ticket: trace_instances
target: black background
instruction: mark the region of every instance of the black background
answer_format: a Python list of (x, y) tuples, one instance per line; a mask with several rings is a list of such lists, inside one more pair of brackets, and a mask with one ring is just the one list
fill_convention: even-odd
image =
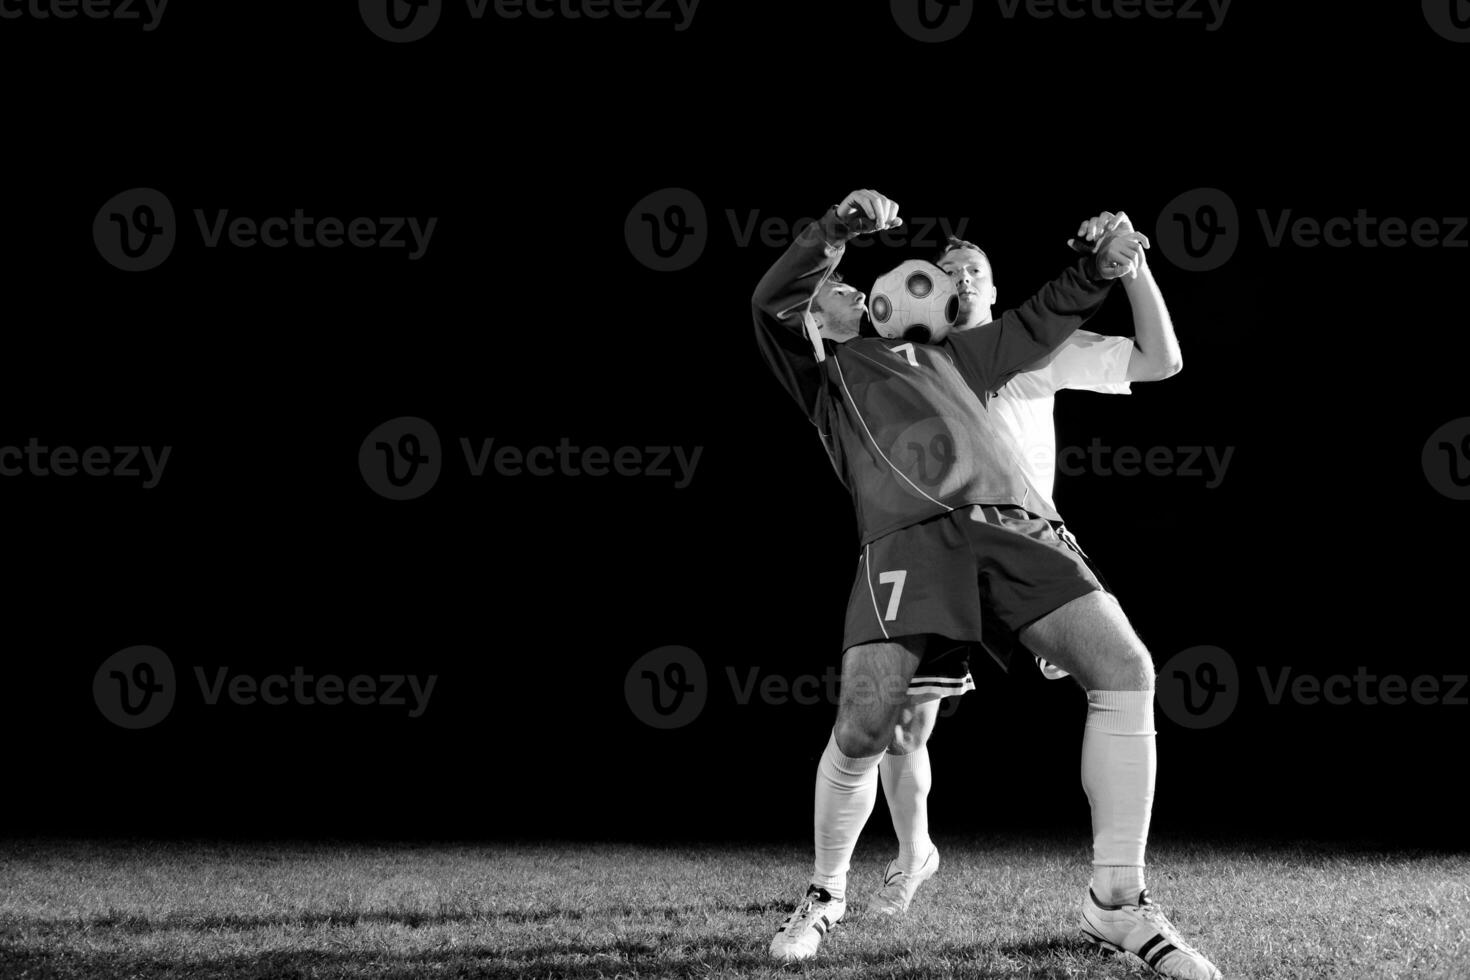
[[(1468, 213), (1458, 104), (1470, 50), (1431, 31), (1417, 4), (1379, 13), (1236, 2), (1216, 32), (1200, 21), (1003, 18), (987, 3), (955, 41), (921, 44), (900, 31), (885, 4), (813, 3), (793, 11), (705, 0), (685, 32), (666, 21), (473, 20), (454, 2), (425, 40), (391, 45), (366, 30), (355, 5), (176, 5), (153, 32), (115, 21), (0, 20), (7, 111), (6, 304), (0, 445), (171, 445), (159, 487), (101, 478), (4, 477), (6, 832), (379, 836), (805, 836), (813, 770), (834, 717), (831, 705), (736, 704), (725, 671), (799, 677), (836, 665), (856, 541), (850, 505), (810, 429), (756, 354), (747, 299), (780, 247), (736, 241), (728, 218), (811, 218), (858, 186), (880, 189), (911, 215), (961, 219), (994, 259), (1002, 307), (1021, 301), (1069, 259), (1062, 244), (1085, 216), (1123, 208), (1150, 234), (1169, 200), (1196, 187), (1222, 188), (1240, 209), (1241, 243), (1222, 268), (1190, 273), (1151, 253), (1186, 356), (1182, 375), (1119, 399), (1075, 393), (1058, 398), (1059, 445), (1234, 447), (1226, 478), (1060, 476), (1058, 505), (1115, 588), (1158, 662), (1198, 644), (1226, 649), (1242, 671), (1241, 705), (1222, 726), (1191, 732), (1160, 716), (1159, 832), (1429, 840), (1455, 825), (1467, 706), (1268, 704), (1256, 671), (1462, 675), (1467, 503), (1437, 493), (1420, 463), (1430, 433), (1464, 414), (1463, 248), (1268, 248), (1257, 215), (1451, 217)], [(1088, 826), (1077, 770), (1083, 695), (981, 664), (971, 693), (934, 736), (936, 831)], [(402, 250), (204, 249), (192, 209), (264, 218), (300, 208), (316, 216), (438, 216), (428, 255), (410, 263)], [(204, 705), (192, 670), (438, 675), (429, 708)], [(704, 447), (691, 485), (656, 478), (468, 477), (458, 438), (502, 443)], [(445, 443), (445, 475), (425, 497), (394, 503), (370, 491), (356, 467), (359, 444), (379, 423), (408, 414), (430, 420)], [(182, 691), (170, 717), (143, 732), (115, 728), (92, 701), (92, 677), (108, 654), (137, 643), (160, 647), (179, 671)], [(179, 213), (179, 244), (159, 269), (128, 275), (101, 259), (90, 230), (102, 202), (134, 186), (161, 189)], [(638, 657), (665, 644), (696, 650), (710, 676), (709, 704), (689, 726), (660, 732), (634, 717), (623, 682)], [(705, 206), (709, 243), (688, 269), (656, 273), (630, 251), (624, 221), (644, 196), (676, 186)], [(926, 247), (852, 249), (842, 268), (858, 284)], [(1130, 333), (1127, 301), (1115, 295), (1093, 326)]]

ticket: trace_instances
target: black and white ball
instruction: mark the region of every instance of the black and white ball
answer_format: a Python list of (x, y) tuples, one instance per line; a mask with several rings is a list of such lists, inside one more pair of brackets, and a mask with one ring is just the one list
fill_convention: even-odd
[(931, 263), (921, 260), (909, 260), (878, 278), (868, 296), (869, 315), (876, 331), (885, 338), (902, 338), (914, 327), (926, 327), (930, 335), (954, 326), (959, 316), (959, 295), (945, 272)]

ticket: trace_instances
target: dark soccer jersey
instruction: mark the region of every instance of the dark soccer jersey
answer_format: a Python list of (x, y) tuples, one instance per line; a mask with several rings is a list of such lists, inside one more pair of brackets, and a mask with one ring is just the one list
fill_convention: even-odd
[(1021, 306), (982, 326), (952, 333), (937, 345), (863, 336), (841, 344), (821, 340), (821, 360), (803, 319), (812, 295), (839, 260), (850, 229), (830, 210), (822, 220), (807, 227), (762, 281), (753, 298), (758, 344), (771, 369), (815, 424), (839, 477), (852, 495), (862, 544), (893, 531), (969, 504), (1012, 505), (1049, 519), (1060, 519), (1042, 492), (1029, 481), (1011, 437), (989, 406), (990, 395), (1016, 373), (1057, 347), (1100, 306), (1110, 284), (1091, 281), (1084, 271), (1091, 259), (1084, 259)]

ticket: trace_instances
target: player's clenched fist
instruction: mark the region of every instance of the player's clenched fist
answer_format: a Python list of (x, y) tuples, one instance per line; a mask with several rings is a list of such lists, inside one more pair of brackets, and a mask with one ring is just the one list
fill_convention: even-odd
[(1125, 212), (1114, 213), (1106, 211), (1079, 224), (1078, 237), (1086, 241), (1093, 242), (1098, 274), (1106, 280), (1126, 276), (1135, 277), (1146, 264), (1145, 251), (1151, 246), (1148, 237), (1134, 230)]
[(837, 217), (852, 225), (859, 234), (885, 230), (901, 226), (903, 222), (898, 215), (899, 205), (876, 191), (863, 189), (853, 191), (836, 206)]
[[(1125, 212), (1112, 213), (1104, 211), (1100, 215), (1082, 222), (1077, 233), (1079, 237), (1091, 242), (1110, 233), (1130, 233), (1134, 231), (1131, 222)], [(1143, 235), (1144, 247), (1148, 247), (1146, 236)]]
[(1097, 249), (1096, 260), (1100, 276), (1106, 280), (1127, 276), (1135, 278), (1145, 263), (1144, 251), (1149, 247), (1147, 237), (1136, 232), (1118, 233), (1114, 232), (1105, 237)]

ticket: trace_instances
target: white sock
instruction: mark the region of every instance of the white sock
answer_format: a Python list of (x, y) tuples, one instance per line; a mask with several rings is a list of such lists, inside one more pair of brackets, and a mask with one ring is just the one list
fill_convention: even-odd
[(1103, 904), (1135, 903), (1143, 886), (1144, 857), (1154, 791), (1157, 762), (1153, 712), (1153, 692), (1115, 691), (1091, 691), (1082, 749), (1082, 783), (1091, 804), (1094, 835), (1093, 890)]
[(843, 898), (850, 860), (860, 833), (875, 805), (879, 780), (876, 769), (883, 755), (854, 759), (841, 755), (833, 731), (817, 769), (814, 822), (816, 857), (812, 883), (827, 890), (835, 900)]
[(927, 798), (932, 784), (932, 772), (927, 746), (921, 746), (916, 750), (904, 755), (885, 753), (879, 767), (884, 795), (888, 805), (899, 844), (899, 869), (909, 873), (917, 871), (934, 848), (928, 832)]

